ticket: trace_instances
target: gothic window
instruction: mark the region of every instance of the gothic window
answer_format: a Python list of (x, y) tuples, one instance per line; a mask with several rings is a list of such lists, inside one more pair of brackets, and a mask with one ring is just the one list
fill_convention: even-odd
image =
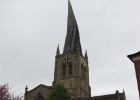
[(65, 76), (66, 74), (66, 69), (65, 65), (63, 65), (62, 72), (62, 76)]
[(41, 93), (38, 93), (34, 100), (44, 100), (44, 98)]
[(82, 63), (81, 70), (81, 75), (83, 79), (86, 79), (86, 68)]
[(71, 76), (72, 72), (72, 65), (70, 63), (69, 68), (69, 73)]
[(86, 68), (84, 68), (84, 74), (83, 72), (84, 76), (84, 79), (86, 79)]

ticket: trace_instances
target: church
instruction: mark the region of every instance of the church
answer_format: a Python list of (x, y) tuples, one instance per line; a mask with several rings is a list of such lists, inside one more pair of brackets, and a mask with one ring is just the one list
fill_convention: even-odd
[(81, 47), (79, 31), (75, 16), (71, 5), (70, 1), (68, 1), (68, 14), (67, 31), (67, 35), (66, 35), (64, 47), (63, 52), (64, 53), (60, 54), (59, 47), (59, 45), (58, 45), (55, 58), (54, 78), (54, 79), (52, 83), (52, 86), (49, 86), (41, 84), (34, 88), (35, 89), (29, 90), (28, 90), (27, 86), (25, 89), (24, 100), (46, 100), (46, 99), (54, 89), (54, 86), (59, 83), (61, 83), (64, 85), (72, 99), (73, 100), (126, 100), (125, 94), (124, 90), (121, 94), (118, 90), (111, 94), (104, 95), (98, 96), (91, 96), (91, 88), (89, 82), (89, 75), (88, 56), (86, 51), (84, 55), (83, 55), (82, 51), (82, 47)]

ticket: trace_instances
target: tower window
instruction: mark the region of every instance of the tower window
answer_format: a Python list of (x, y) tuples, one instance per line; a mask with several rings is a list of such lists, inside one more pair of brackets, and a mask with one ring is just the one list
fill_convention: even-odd
[(81, 70), (81, 75), (83, 79), (86, 79), (86, 68), (85, 65), (84, 67), (82, 63)]
[(66, 68), (64, 64), (62, 70), (62, 75), (65, 76), (66, 74)]
[(71, 76), (72, 72), (72, 65), (70, 63), (69, 68), (69, 73)]

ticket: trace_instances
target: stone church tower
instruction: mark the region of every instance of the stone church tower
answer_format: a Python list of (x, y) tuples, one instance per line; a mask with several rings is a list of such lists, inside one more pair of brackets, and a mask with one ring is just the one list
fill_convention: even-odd
[(91, 96), (89, 82), (89, 73), (88, 60), (87, 53), (85, 53), (85, 56), (83, 56), (80, 41), (80, 39), (78, 27), (73, 11), (70, 1), (68, 3), (68, 18), (67, 29), (67, 33), (65, 41), (64, 49), (62, 54), (60, 54), (59, 47), (58, 45), (56, 56), (55, 65), (54, 79), (53, 83), (54, 85), (58, 83), (63, 83), (65, 87), (71, 94), (75, 94), (76, 95), (80, 98), (90, 97)]
[(54, 79), (53, 84), (52, 86), (48, 86), (44, 85), (41, 84), (34, 88), (35, 89), (29, 90), (26, 86), (25, 91), (24, 100), (47, 100), (47, 99), (50, 94), (54, 89), (55, 85), (59, 83), (63, 83), (68, 92), (72, 99), (73, 100), (126, 100), (125, 96), (125, 92), (121, 93), (120, 94), (118, 90), (114, 93), (116, 94), (110, 94), (106, 95), (98, 96), (91, 97), (91, 89), (89, 83), (89, 71), (88, 60), (87, 51), (86, 51), (84, 56), (83, 57), (82, 50), (80, 40), (79, 32), (78, 27), (74, 13), (71, 4), (69, 0), (68, 2), (68, 18), (67, 29), (67, 33), (64, 46), (63, 52), (64, 53), (60, 54), (59, 45), (58, 45), (56, 54), (55, 59)]

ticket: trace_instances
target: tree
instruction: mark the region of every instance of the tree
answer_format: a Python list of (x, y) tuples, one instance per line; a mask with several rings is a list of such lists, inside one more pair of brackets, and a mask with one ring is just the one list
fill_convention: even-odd
[(52, 91), (52, 92), (48, 98), (47, 100), (71, 100), (71, 98), (68, 93), (63, 84), (57, 84), (55, 87), (54, 91)]
[(23, 98), (23, 96), (18, 95), (14, 95), (14, 93), (11, 93), (10, 90), (9, 85), (7, 84), (3, 85), (0, 85), (0, 100), (22, 100)]

